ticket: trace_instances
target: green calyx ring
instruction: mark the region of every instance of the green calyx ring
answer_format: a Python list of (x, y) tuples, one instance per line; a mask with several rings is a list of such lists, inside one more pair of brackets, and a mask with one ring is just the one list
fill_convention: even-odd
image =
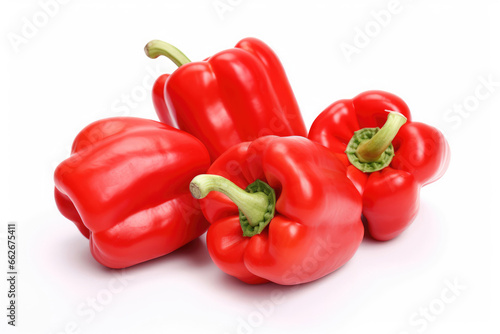
[(253, 222), (254, 226), (250, 224), (247, 218), (241, 210), (239, 210), (239, 218), (243, 233), (243, 236), (250, 237), (261, 233), (270, 222), (274, 216), (275, 213), (276, 197), (274, 189), (264, 182), (257, 180), (252, 183), (246, 187), (245, 191), (249, 193), (254, 193), (258, 192), (266, 195), (268, 199), (268, 205), (264, 214), (263, 215), (263, 220), (258, 222)]
[(200, 199), (204, 198), (212, 191), (217, 191), (227, 196), (239, 209), (239, 219), (244, 237), (251, 237), (262, 232), (275, 215), (276, 197), (274, 189), (266, 183), (260, 180), (255, 181), (249, 185), (244, 190), (229, 180), (219, 175), (207, 174), (201, 174), (192, 179), (189, 188), (191, 193), (195, 198)]
[(373, 161), (363, 161), (363, 159), (358, 156), (357, 151), (359, 146), (363, 143), (369, 140), (375, 136), (380, 130), (380, 128), (376, 128), (365, 128), (354, 132), (353, 136), (349, 142), (345, 151), (346, 154), (350, 163), (363, 172), (368, 173), (377, 171), (381, 170), (386, 167), (389, 166), (394, 156), (394, 148), (391, 143), (380, 156), (377, 160)]
[(389, 112), (385, 123), (382, 128), (364, 128), (355, 132), (347, 146), (345, 152), (351, 164), (363, 172), (367, 173), (379, 171), (388, 166), (389, 166), (395, 154), (392, 142), (398, 133), (401, 127), (406, 123), (407, 119), (403, 114), (393, 111), (385, 110)]

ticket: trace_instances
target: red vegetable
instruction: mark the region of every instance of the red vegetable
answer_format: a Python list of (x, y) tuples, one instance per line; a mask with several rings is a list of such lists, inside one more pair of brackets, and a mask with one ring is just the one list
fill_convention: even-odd
[(363, 237), (363, 226), (361, 220), (361, 197), (346, 176), (346, 168), (334, 155), (325, 148), (302, 137), (284, 137), (266, 136), (249, 143), (242, 143), (229, 149), (214, 162), (208, 171), (209, 175), (198, 175), (191, 183), (191, 192), (195, 198), (207, 197), (200, 202), (204, 214), (211, 224), (207, 234), (207, 246), (213, 261), (225, 272), (247, 283), (256, 284), (270, 281), (280, 284), (289, 285), (303, 283), (315, 280), (334, 271), (345, 263), (353, 256)]
[(209, 155), (203, 145), (193, 136), (158, 122), (144, 119), (120, 117), (101, 120), (90, 124), (77, 135), (73, 144), (72, 155), (58, 166), (55, 172), (55, 199), (60, 212), (75, 223), (84, 236), (89, 237), (91, 253), (99, 263), (112, 268), (123, 268), (167, 254), (203, 234), (208, 227), (197, 202), (189, 193), (189, 182), (195, 175), (205, 172), (209, 166)]
[(282, 65), (276, 55), (266, 44), (255, 38), (247, 38), (240, 41), (234, 48), (220, 52), (204, 61), (192, 62), (181, 52), (170, 44), (155, 40), (147, 44), (145, 50), (147, 55), (153, 59), (161, 55), (167, 56), (180, 67), (169, 76), (162, 76), (156, 81), (153, 91), (153, 100), (158, 116), (162, 122), (174, 126), (178, 125), (180, 129), (192, 134), (205, 144), (213, 160), (233, 145), (267, 135), (289, 136), (294, 135), (306, 136), (307, 132), (296, 101)]
[(419, 193), (421, 187), (437, 180), (445, 173), (449, 162), (449, 147), (442, 133), (433, 127), (422, 123), (412, 122), (410, 112), (404, 101), (392, 94), (380, 91), (369, 91), (360, 94), (351, 100), (340, 100), (331, 105), (317, 117), (310, 130), (309, 138), (327, 147), (339, 157), (347, 167), (347, 174), (363, 196), (363, 215), (367, 222), (369, 232), (377, 240), (388, 240), (397, 236), (415, 219), (419, 206)]

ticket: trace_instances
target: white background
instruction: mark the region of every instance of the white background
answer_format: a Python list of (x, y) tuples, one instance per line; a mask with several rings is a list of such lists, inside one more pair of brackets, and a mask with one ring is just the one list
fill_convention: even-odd
[[(389, 0), (365, 1), (270, 1), (261, 0), (137, 1), (63, 1), (27, 1), (2, 1), (0, 13), (1, 30), (0, 207), (1, 230), (0, 269), (7, 272), (6, 222), (17, 221), (19, 242), (18, 327), (13, 329), (6, 325), (7, 281), (0, 279), (1, 332), (38, 333), (185, 333), (462, 333), (498, 331), (499, 298), (498, 219), (492, 208), (498, 208), (498, 171), (497, 126), (500, 101), (499, 3), (494, 1), (400, 0), (397, 9), (381, 24), (375, 20), (391, 6)], [(105, 269), (90, 256), (87, 240), (57, 211), (53, 198), (53, 169), (68, 156), (73, 137), (87, 124), (99, 118), (127, 115), (157, 119), (149, 95), (154, 76), (176, 69), (167, 59), (150, 60), (143, 54), (143, 47), (150, 39), (163, 39), (181, 48), (192, 60), (199, 60), (232, 46), (247, 35), (261, 38), (273, 48), (283, 62), (308, 127), (326, 105), (369, 89), (388, 90), (402, 97), (409, 105), (415, 119), (439, 127), (449, 140), (453, 158), (446, 176), (421, 191), (421, 211), (409, 229), (393, 241), (383, 243), (365, 240), (352, 260), (337, 272), (313, 283), (293, 288), (275, 285), (249, 286), (222, 273), (210, 260), (203, 238), (165, 257), (121, 271)], [(358, 51), (349, 58), (340, 49), (349, 43)], [(49, 17), (40, 3), (53, 3), (48, 7)], [(226, 12), (217, 12), (214, 5), (225, 6)], [(486, 87), (484, 81), (494, 81), (494, 85)], [(368, 29), (368, 40), (360, 35)]]

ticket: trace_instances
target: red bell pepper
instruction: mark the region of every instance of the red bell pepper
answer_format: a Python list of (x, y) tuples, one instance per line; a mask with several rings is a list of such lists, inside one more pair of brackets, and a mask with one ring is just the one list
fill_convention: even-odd
[(367, 91), (351, 99), (341, 100), (332, 104), (317, 117), (309, 131), (309, 138), (325, 146), (335, 153), (347, 167), (347, 174), (363, 196), (363, 215), (366, 220), (369, 231), (373, 238), (380, 240), (389, 240), (400, 234), (416, 217), (419, 207), (419, 193), (421, 187), (437, 180), (445, 173), (449, 163), (449, 147), (442, 133), (435, 128), (425, 124), (411, 121), (410, 110), (403, 100), (392, 94), (381, 91)]
[(71, 156), (60, 164), (55, 171), (55, 199), (60, 212), (75, 223), (84, 236), (89, 238), (91, 253), (98, 262), (110, 268), (123, 268), (167, 254), (203, 234), (209, 225), (203, 216), (198, 204), (189, 193), (189, 183), (194, 176), (207, 170), (210, 162), (208, 153), (200, 141), (193, 136), (156, 121), (129, 117), (119, 117), (97, 121), (84, 128), (74, 140)]
[(285, 285), (299, 284), (315, 280), (332, 272), (344, 264), (353, 256), (363, 237), (364, 230), (361, 220), (361, 197), (352, 183), (346, 176), (346, 168), (335, 156), (325, 148), (305, 138), (296, 136), (290, 137), (265, 136), (250, 143), (242, 143), (231, 148), (218, 158), (209, 169), (207, 174), (195, 177), (190, 186), (193, 197), (202, 198), (201, 207), (205, 216), (211, 224), (207, 233), (207, 246), (213, 261), (225, 272), (251, 285), (270, 281)]
[(153, 89), (153, 101), (160, 120), (165, 123), (174, 126), (178, 123), (180, 129), (192, 134), (205, 144), (213, 160), (233, 145), (267, 135), (288, 136), (292, 135), (307, 136), (307, 132), (295, 98), (282, 65), (274, 52), (260, 40), (253, 38), (244, 38), (232, 49), (222, 51), (204, 61), (192, 62), (181, 52), (170, 44), (156, 40), (149, 42), (145, 48), (146, 54), (153, 59), (163, 54), (180, 67), (169, 76), (161, 76), (156, 82)]

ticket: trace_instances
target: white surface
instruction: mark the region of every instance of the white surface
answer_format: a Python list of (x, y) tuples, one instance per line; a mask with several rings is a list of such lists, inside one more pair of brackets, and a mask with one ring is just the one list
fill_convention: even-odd
[[(499, 21), (500, 5), (494, 1), (458, 1), (402, 0), (390, 20), (349, 62), (340, 49), (343, 42), (352, 44), (358, 29), (377, 28), (374, 13), (394, 6), (388, 1), (275, 1), (215, 0), (193, 1), (73, 1), (50, 8), (53, 15), (15, 50), (8, 38), (21, 33), (26, 21), (43, 20), (39, 1), (2, 1), (0, 16), (2, 35), (0, 122), (1, 231), (0, 268), (6, 273), (5, 223), (18, 222), (19, 245), (18, 328), (11, 329), (3, 312), (0, 332), (39, 333), (282, 333), (470, 333), (498, 331), (499, 304), (498, 217), (492, 208), (498, 208), (498, 158), (498, 150), (487, 144), (497, 133), (500, 93), (499, 83), (486, 98), (472, 98), (484, 78), (500, 82)], [(157, 37), (178, 46), (193, 60), (199, 60), (231, 46), (246, 35), (261, 38), (273, 48), (283, 62), (308, 126), (327, 105), (340, 98), (350, 98), (367, 89), (384, 89), (401, 96), (409, 105), (415, 120), (435, 125), (445, 133), (452, 150), (452, 161), (446, 177), (422, 190), (420, 213), (411, 227), (397, 239), (384, 243), (364, 241), (354, 258), (336, 273), (310, 284), (293, 288), (274, 285), (249, 286), (224, 274), (210, 261), (203, 238), (170, 255), (123, 271), (108, 270), (96, 263), (88, 252), (88, 244), (74, 226), (57, 212), (52, 193), (54, 167), (67, 156), (74, 136), (87, 124), (99, 118), (122, 115), (156, 118), (147, 89), (156, 74), (173, 71), (175, 66), (165, 59), (149, 60), (143, 53), (144, 44)], [(455, 105), (477, 101), (478, 105), (461, 114), (448, 110)], [(7, 305), (5, 278), (0, 283), (0, 305)], [(213, 5), (227, 3), (232, 9), (219, 16)], [(456, 280), (462, 287), (455, 294), (447, 287)], [(123, 99), (134, 93), (133, 105), (127, 108)], [(418, 314), (429, 308), (433, 309), (428, 320)]]

